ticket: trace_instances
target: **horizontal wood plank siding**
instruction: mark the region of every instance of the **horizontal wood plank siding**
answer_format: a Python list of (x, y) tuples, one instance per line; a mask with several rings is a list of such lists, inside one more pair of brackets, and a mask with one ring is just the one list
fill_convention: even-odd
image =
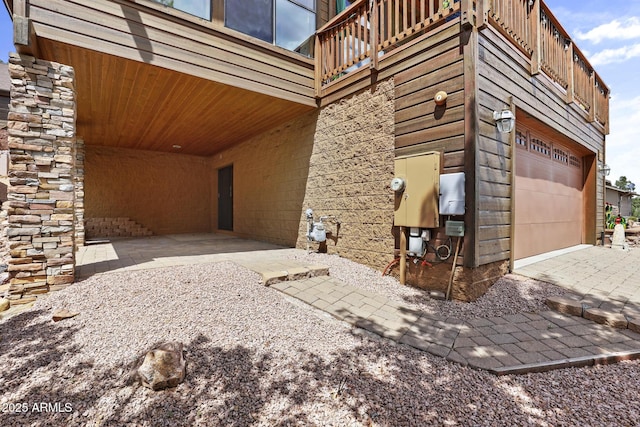
[(30, 4), (29, 14), (38, 36), (75, 46), (140, 61), (240, 88), (315, 107), (313, 64), (310, 60), (227, 29), (151, 2), (133, 1), (122, 2), (102, 0), (87, 2), (68, 0), (32, 0)]
[[(482, 91), (497, 101), (491, 105), (483, 105), (491, 110), (503, 107), (505, 98), (512, 95), (517, 106), (531, 115), (541, 120), (544, 124), (568, 137), (593, 152), (603, 149), (604, 137), (602, 130), (595, 125), (588, 123), (588, 114), (573, 103), (565, 103), (566, 93), (542, 74), (531, 77), (526, 60), (489, 27), (481, 32), (479, 43), (480, 55), (479, 71), (482, 79), (481, 86)], [(480, 111), (486, 117), (491, 116), (485, 111)]]
[[(394, 79), (395, 85), (395, 121), (396, 155), (414, 154), (431, 151), (443, 151), (444, 163), (443, 168), (445, 173), (462, 171), (464, 166), (464, 123), (465, 113), (463, 57), (460, 50), (459, 27), (450, 27), (443, 31), (436, 42), (427, 43), (427, 49), (419, 56), (411, 59), (412, 66), (397, 74)], [(434, 95), (440, 91), (445, 91), (449, 95), (445, 106), (435, 106)]]
[[(478, 235), (479, 261), (480, 265), (510, 258), (511, 218), (512, 203), (511, 198), (512, 169), (510, 135), (498, 133), (493, 118), (493, 111), (500, 110), (509, 104), (510, 98), (520, 111), (541, 121), (551, 129), (578, 143), (588, 152), (598, 153), (604, 151), (604, 137), (602, 130), (588, 121), (588, 114), (573, 103), (566, 104), (566, 93), (542, 73), (531, 77), (529, 61), (490, 26), (479, 33), (479, 46), (478, 75), (479, 81), (478, 112), (480, 127), (477, 151), (479, 190), (479, 231)], [(601, 224), (602, 220), (598, 218), (597, 223)]]

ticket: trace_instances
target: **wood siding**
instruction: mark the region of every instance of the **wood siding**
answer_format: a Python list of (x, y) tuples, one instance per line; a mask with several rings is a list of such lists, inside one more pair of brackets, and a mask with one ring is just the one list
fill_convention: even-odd
[(308, 105), (316, 105), (313, 96), (313, 66), (312, 61), (285, 50), (191, 16), (185, 13), (147, 1), (118, 1), (96, 0), (90, 2), (69, 0), (32, 0), (29, 7), (29, 16), (39, 37), (151, 64), (210, 80)]
[(316, 28), (320, 28), (330, 20), (335, 14), (335, 0), (316, 0)]
[[(414, 154), (419, 152), (444, 151), (444, 172), (461, 172), (464, 165), (464, 90), (463, 61), (459, 51), (458, 38), (453, 38), (451, 43), (442, 44), (433, 49), (438, 51), (436, 55), (425, 63), (419, 63), (395, 77), (396, 92), (395, 105), (395, 118), (396, 150), (398, 155)], [(438, 91), (446, 91), (448, 96), (445, 106), (437, 106), (433, 98)]]
[[(465, 118), (466, 114), (464, 56), (462, 52), (460, 28), (459, 24), (451, 26), (421, 42), (422, 51), (417, 53), (410, 59), (397, 64), (410, 64), (409, 68), (402, 69), (394, 76), (395, 90), (395, 156), (418, 154), (435, 151), (443, 153), (442, 159), (442, 173), (465, 172)], [(448, 96), (445, 104), (440, 106), (435, 105), (434, 96), (438, 91), (445, 91)], [(444, 223), (436, 232), (432, 238), (441, 243), (445, 243)], [(463, 250), (459, 258), (462, 263), (466, 255)]]
[(37, 35), (37, 57), (73, 66), (75, 70), (78, 96), (78, 134), (85, 138), (86, 144), (160, 151), (175, 152), (174, 145), (179, 145), (182, 154), (210, 155), (259, 134), (316, 108), (313, 80), (313, 62), (299, 55), (179, 11), (150, 1), (118, 1), (34, 0), (29, 3), (28, 14)]
[[(478, 85), (479, 89), (478, 110), (480, 121), (480, 134), (477, 147), (479, 202), (477, 206), (478, 226), (478, 248), (477, 261), (480, 265), (496, 261), (509, 259), (511, 255), (510, 245), (512, 218), (510, 212), (513, 208), (511, 199), (512, 165), (511, 134), (498, 134), (493, 117), (493, 111), (500, 110), (512, 102), (518, 109), (517, 122), (534, 117), (551, 132), (557, 133), (578, 144), (584, 150), (581, 154), (587, 159), (604, 151), (604, 136), (602, 131), (588, 121), (588, 114), (573, 103), (566, 104), (566, 94), (543, 74), (531, 75), (529, 61), (490, 26), (479, 32), (478, 51)], [(604, 220), (600, 209), (586, 207), (585, 213), (598, 216), (590, 225), (591, 232), (586, 233), (585, 242), (594, 244)], [(593, 204), (595, 196), (599, 203), (602, 186), (598, 181), (595, 195), (585, 197)], [(590, 170), (586, 164), (585, 170)]]

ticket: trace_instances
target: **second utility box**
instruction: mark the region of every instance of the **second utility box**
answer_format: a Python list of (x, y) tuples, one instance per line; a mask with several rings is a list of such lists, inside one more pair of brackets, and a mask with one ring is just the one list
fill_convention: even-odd
[(430, 152), (424, 154), (396, 157), (395, 162), (395, 178), (392, 182), (392, 188), (395, 192), (394, 219), (394, 224), (398, 226), (428, 228), (439, 228), (439, 214), (438, 210), (439, 194), (439, 183), (441, 159), (441, 152)]

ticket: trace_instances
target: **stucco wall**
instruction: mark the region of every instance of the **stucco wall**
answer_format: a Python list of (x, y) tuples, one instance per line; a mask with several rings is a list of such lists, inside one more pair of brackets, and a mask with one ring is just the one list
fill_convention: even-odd
[(233, 203), (234, 219), (234, 233), (240, 236), (292, 247), (296, 244), (298, 230), (309, 169), (309, 161), (313, 145), (317, 113), (313, 112), (302, 116), (272, 130), (216, 155), (211, 157), (211, 191), (214, 196), (211, 201), (211, 226), (214, 231), (218, 223), (217, 186), (217, 169), (231, 165), (234, 169), (234, 199)]
[(157, 234), (200, 232), (210, 232), (211, 203), (209, 159), (200, 157), (184, 155), (93, 146), (87, 141), (85, 152), (85, 218), (106, 218), (125, 217), (130, 218)]

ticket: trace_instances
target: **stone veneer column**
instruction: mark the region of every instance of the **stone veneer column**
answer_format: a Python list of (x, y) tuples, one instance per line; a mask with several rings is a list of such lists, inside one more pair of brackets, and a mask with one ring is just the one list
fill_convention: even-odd
[(74, 243), (74, 204), (76, 187), (74, 182), (76, 102), (73, 67), (12, 53), (10, 57), (9, 71), (11, 80), (11, 101), (8, 119), (9, 145), (11, 160), (9, 173), (10, 183), (6, 205), (8, 213), (8, 227), (6, 232), (10, 253), (8, 269), (10, 276), (9, 298), (16, 303), (32, 300), (32, 296), (73, 283), (75, 270)]

